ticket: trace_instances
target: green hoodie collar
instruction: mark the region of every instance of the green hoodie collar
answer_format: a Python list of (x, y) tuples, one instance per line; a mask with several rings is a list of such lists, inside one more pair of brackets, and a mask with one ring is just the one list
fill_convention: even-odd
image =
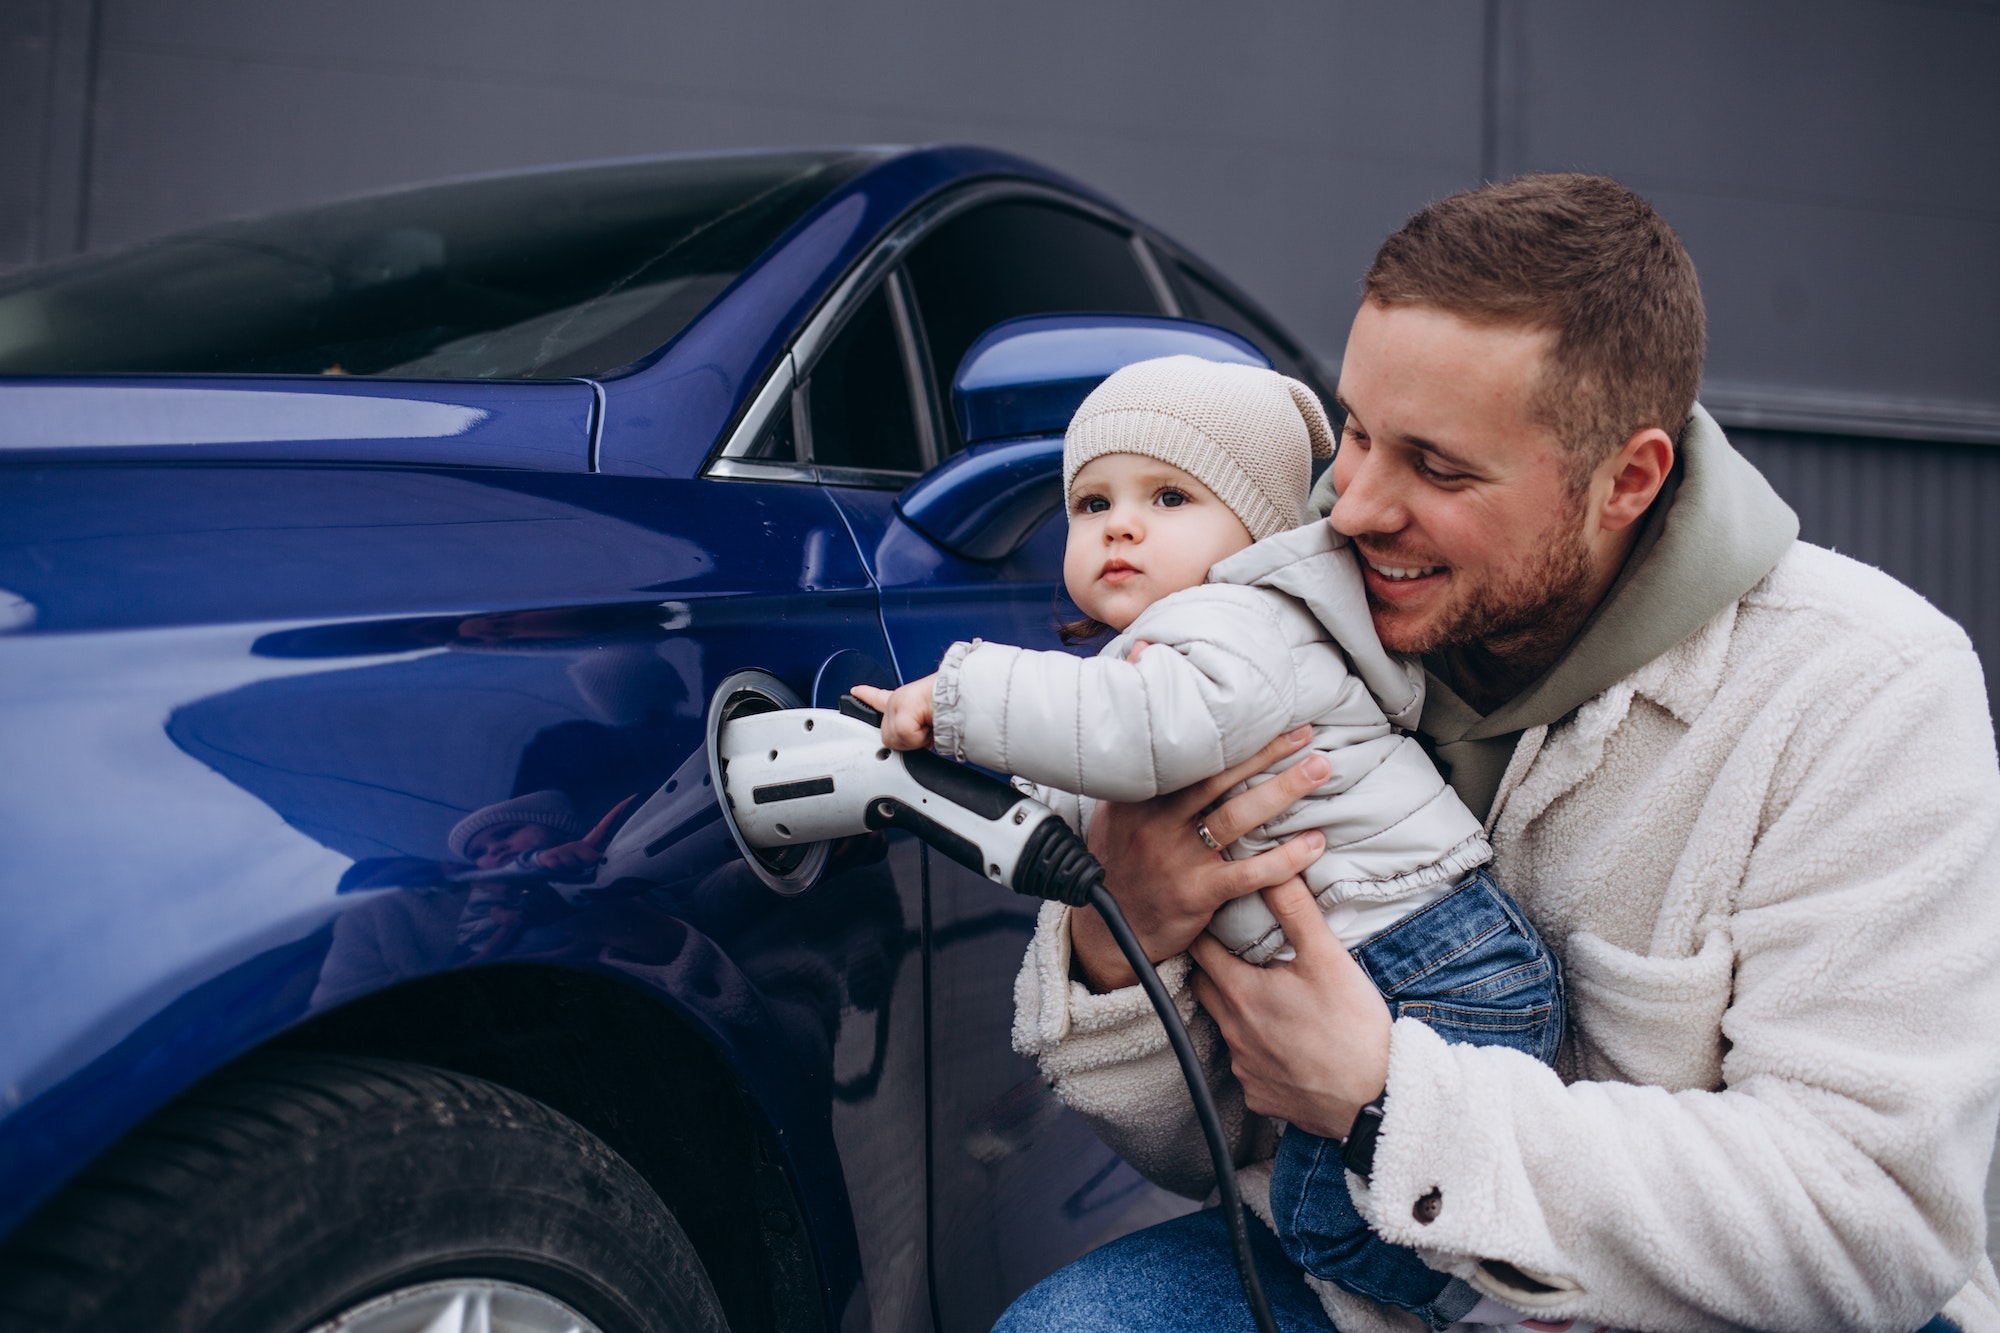
[[(1765, 577), (1797, 538), (1798, 518), (1757, 470), (1735, 450), (1713, 419), (1698, 405), (1680, 439), (1671, 488), (1655, 500), (1623, 572), (1569, 649), (1543, 677), (1489, 715), (1480, 716), (1431, 671), (1419, 730), (1433, 743), (1455, 789), (1483, 819), (1520, 732), (1553, 723), (1687, 638)], [(1322, 513), (1332, 504), (1330, 468), (1313, 496)]]

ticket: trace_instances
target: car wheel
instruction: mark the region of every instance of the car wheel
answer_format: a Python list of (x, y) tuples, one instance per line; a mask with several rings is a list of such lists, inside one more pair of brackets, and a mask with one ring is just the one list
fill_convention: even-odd
[(490, 1329), (494, 1333), (728, 1333), (715, 1294), (690, 1242), (653, 1190), (627, 1163), (582, 1127), (538, 1102), (488, 1082), (424, 1066), (374, 1059), (276, 1054), (254, 1058), (155, 1116), (53, 1199), (0, 1250), (0, 1329), (16, 1333), (128, 1327), (210, 1333), (385, 1333)]

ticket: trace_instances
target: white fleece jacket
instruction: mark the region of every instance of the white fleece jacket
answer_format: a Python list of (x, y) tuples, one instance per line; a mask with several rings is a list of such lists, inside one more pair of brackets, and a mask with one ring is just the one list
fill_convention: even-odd
[[(1603, 692), (1561, 723), (1521, 737), (1489, 820), (1499, 875), (1565, 964), (1572, 1028), (1558, 1073), (1507, 1049), (1447, 1045), (1418, 1021), (1397, 1022), (1373, 1184), (1348, 1179), (1360, 1209), (1381, 1234), (1517, 1308), (1634, 1329), (1914, 1330), (1939, 1310), (1968, 1333), (2000, 1331), (2000, 1287), (1984, 1251), (1983, 1185), (2000, 1098), (2000, 782), (1980, 667), (1960, 628), (1887, 576), (1830, 552), (1796, 543), (1767, 577), (1687, 640)], [(1070, 981), (1067, 908), (1046, 907), (1017, 983), (1016, 1043), (1128, 1161), (1164, 1186), (1198, 1198), (1213, 1184), (1171, 1052), (1138, 987), (1099, 996)], [(1268, 1217), (1269, 1123), (1247, 1116), (1213, 1023), (1195, 1009), (1184, 956), (1163, 963), (1240, 1144), (1245, 1198)], [(1344, 1333), (1409, 1327), (1407, 1317), (1315, 1283)], [(1419, 1220), (1415, 1201), (1437, 1192), (1435, 1220)]]
[[(1412, 738), (1394, 728), (1414, 726), (1423, 708), (1423, 670), (1384, 651), (1372, 626), (1359, 570), (1346, 538), (1321, 521), (1268, 537), (1216, 563), (1204, 584), (1156, 601), (1093, 659), (977, 641), (952, 645), (942, 662), (932, 691), (938, 752), (1006, 771), (1040, 786), (1099, 799), (1142, 800), (1196, 783), (1249, 757), (1276, 735), (1310, 722), (1314, 744), (1250, 780), (1259, 782), (1317, 752), (1327, 757), (1332, 772), (1321, 786), (1227, 850), (1240, 860), (1310, 828), (1322, 829), (1328, 841), (1304, 877), (1350, 946), (1435, 897), (1492, 855), (1478, 822)], [(1261, 964), (1283, 944), (1282, 933), (1260, 897), (1249, 897), (1218, 912), (1213, 931), (1238, 955)], [(1080, 830), (1088, 808), (1037, 790)], [(1153, 646), (1131, 661), (1131, 649), (1142, 640)]]

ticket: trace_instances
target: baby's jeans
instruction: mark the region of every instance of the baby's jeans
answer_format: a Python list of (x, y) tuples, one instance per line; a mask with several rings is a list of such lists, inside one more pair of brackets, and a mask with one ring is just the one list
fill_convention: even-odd
[[(1384, 995), (1393, 1016), (1421, 1019), (1448, 1041), (1511, 1047), (1545, 1063), (1552, 1062), (1563, 1033), (1565, 1012), (1559, 963), (1485, 867), (1469, 874), (1459, 887), (1350, 951)], [(1306, 1272), (1370, 1299), (1410, 1310), (1434, 1329), (1444, 1329), (1471, 1308), (1479, 1298), (1470, 1286), (1426, 1266), (1413, 1250), (1381, 1240), (1358, 1214), (1349, 1194), (1339, 1143), (1288, 1126), (1274, 1161), (1270, 1204), (1286, 1254)]]

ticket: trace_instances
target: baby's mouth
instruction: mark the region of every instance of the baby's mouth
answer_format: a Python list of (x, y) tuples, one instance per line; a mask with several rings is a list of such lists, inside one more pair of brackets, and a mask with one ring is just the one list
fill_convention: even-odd
[(1141, 572), (1136, 566), (1121, 560), (1114, 560), (1106, 563), (1100, 574), (1101, 581), (1114, 583), (1121, 582)]

